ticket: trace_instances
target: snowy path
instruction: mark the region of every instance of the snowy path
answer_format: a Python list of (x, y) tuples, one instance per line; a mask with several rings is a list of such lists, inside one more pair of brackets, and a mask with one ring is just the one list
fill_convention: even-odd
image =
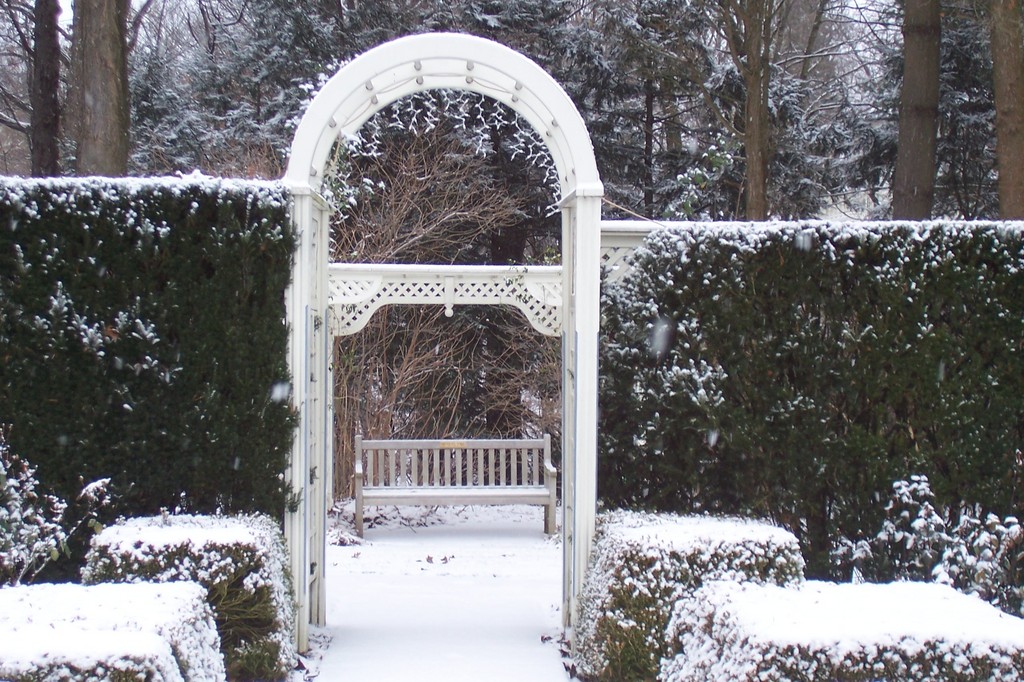
[[(569, 679), (560, 655), (561, 544), (543, 534), (541, 508), (462, 508), (426, 513), (417, 510), (387, 511), (393, 518), (367, 531), (364, 545), (328, 547), (328, 633), (333, 638), (320, 663), (318, 679), (327, 682), (433, 682), (564, 682)], [(410, 527), (423, 521), (438, 525)]]

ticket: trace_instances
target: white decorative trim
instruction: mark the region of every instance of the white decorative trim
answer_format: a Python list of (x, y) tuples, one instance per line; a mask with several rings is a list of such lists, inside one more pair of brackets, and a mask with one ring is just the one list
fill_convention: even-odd
[(453, 305), (511, 305), (522, 311), (535, 329), (548, 336), (557, 336), (561, 334), (562, 270), (561, 266), (485, 266), (353, 264), (333, 263), (328, 268), (328, 297), (332, 314), (331, 327), (335, 335), (350, 335), (362, 329), (377, 309), (390, 304), (439, 304), (445, 306), (447, 315), (452, 316)]
[(662, 224), (649, 221), (627, 220), (601, 220), (601, 265), (605, 273), (605, 283), (616, 282), (632, 269), (628, 259), (641, 244), (650, 232), (663, 226)]

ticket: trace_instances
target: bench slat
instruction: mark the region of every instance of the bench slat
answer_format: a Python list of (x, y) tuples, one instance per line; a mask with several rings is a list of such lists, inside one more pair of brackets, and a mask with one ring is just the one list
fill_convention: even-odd
[(505, 486), (507, 481), (508, 451), (509, 450), (503, 448), (498, 450), (500, 454), (499, 467), (499, 474), (500, 480), (499, 485)]

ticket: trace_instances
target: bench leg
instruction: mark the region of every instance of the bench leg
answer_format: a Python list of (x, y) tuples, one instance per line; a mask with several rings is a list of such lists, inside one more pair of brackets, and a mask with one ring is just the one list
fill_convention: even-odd
[(554, 502), (552, 502), (544, 506), (544, 519), (545, 533), (549, 535), (554, 535), (556, 532), (556, 506)]
[(364, 537), (363, 499), (361, 485), (357, 482), (356, 486), (355, 503), (355, 529), (357, 534), (360, 538)]

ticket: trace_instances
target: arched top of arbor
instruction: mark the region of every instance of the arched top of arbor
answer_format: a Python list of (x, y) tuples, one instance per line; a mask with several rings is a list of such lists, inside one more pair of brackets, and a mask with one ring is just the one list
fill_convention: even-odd
[(339, 136), (355, 134), (374, 113), (403, 97), (422, 91), (445, 89), (473, 91), (503, 103), (525, 118), (542, 137), (552, 156), (558, 173), (561, 196), (601, 196), (603, 192), (588, 131), (576, 107), (560, 85), (543, 69), (527, 57), (505, 46), (483, 38), (462, 34), (432, 33), (404, 37), (378, 46), (348, 63), (329, 79), (310, 104), (300, 122), (294, 137), (285, 180), (291, 184), (319, 189), (331, 150)]

